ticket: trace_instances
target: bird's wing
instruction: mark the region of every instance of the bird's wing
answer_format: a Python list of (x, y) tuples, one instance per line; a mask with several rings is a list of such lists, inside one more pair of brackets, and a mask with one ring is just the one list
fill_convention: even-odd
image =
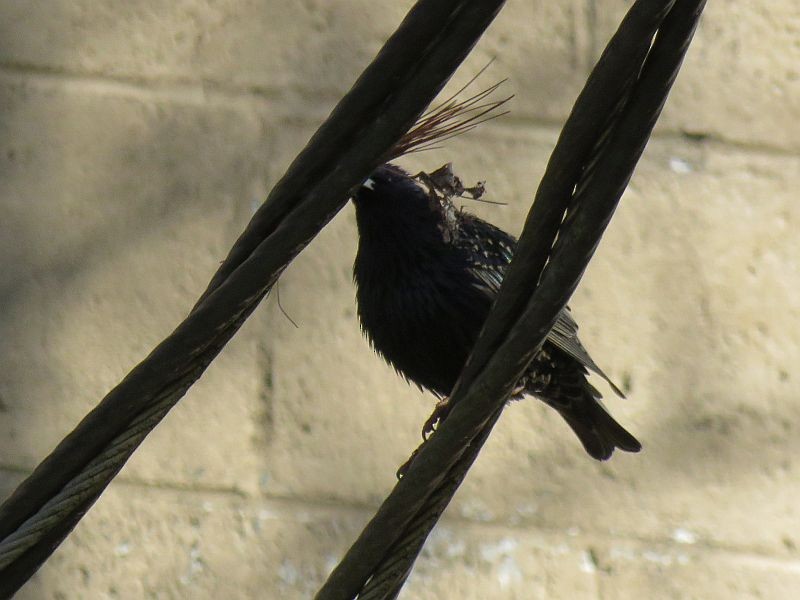
[[(457, 232), (455, 236), (455, 242), (469, 257), (472, 272), (475, 277), (475, 285), (492, 298), (496, 296), (516, 248), (517, 240), (500, 229), (468, 213), (460, 212), (456, 218)], [(569, 307), (565, 307), (559, 314), (555, 324), (549, 333), (547, 339), (558, 348), (607, 381), (617, 395), (624, 397), (622, 392), (593, 360), (581, 343), (577, 335), (578, 327), (570, 312)]]
[(493, 299), (498, 292), (508, 266), (513, 256), (517, 242), (515, 238), (496, 227), (468, 213), (460, 212), (456, 218), (456, 224), (457, 230), (454, 236), (454, 242), (465, 254), (470, 264), (471, 271), (475, 278), (475, 285)]
[(547, 339), (561, 350), (577, 360), (584, 366), (602, 377), (610, 386), (617, 395), (624, 398), (624, 394), (596, 364), (581, 343), (577, 334), (578, 326), (571, 314), (569, 307), (565, 307), (560, 313), (555, 324), (549, 333)]

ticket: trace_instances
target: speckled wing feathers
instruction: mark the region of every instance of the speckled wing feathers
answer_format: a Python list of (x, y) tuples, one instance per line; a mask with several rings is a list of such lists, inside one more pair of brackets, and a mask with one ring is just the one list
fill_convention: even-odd
[[(464, 248), (470, 258), (477, 285), (493, 298), (497, 294), (508, 266), (513, 256), (517, 242), (515, 238), (496, 227), (468, 213), (458, 212), (455, 221), (458, 232), (454, 237), (457, 244)], [(595, 363), (582, 345), (577, 335), (578, 327), (567, 306), (560, 314), (547, 339), (558, 348), (607, 381), (617, 395), (624, 397), (622, 392)]]

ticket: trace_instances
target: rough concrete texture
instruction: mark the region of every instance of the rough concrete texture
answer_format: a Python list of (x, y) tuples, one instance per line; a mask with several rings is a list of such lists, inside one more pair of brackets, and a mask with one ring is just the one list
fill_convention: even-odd
[[(657, 132), (572, 303), (586, 346), (629, 396), (608, 401), (612, 410), (645, 444), (643, 454), (592, 462), (557, 416), (532, 400), (510, 406), (416, 566), (402, 598), (699, 598), (788, 598), (800, 596), (800, 469), (797, 424), (800, 419), (800, 244), (796, 232), (800, 226), (800, 6), (794, 0), (712, 1)], [(272, 184), (402, 17), (412, 2), (312, 1), (293, 3), (244, 1), (0, 2), (0, 446), (0, 497), (5, 496), (114, 384), (180, 321)], [(28, 599), (117, 598), (309, 598), (390, 488), (395, 470), (419, 441), (419, 428), (432, 408), (432, 397), (409, 387), (373, 355), (358, 331), (350, 269), (356, 244), (353, 210), (347, 206), (290, 267), (280, 282), (281, 301), (299, 328), (293, 327), (270, 297), (201, 379), (137, 452), (118, 479), (18, 597)], [(620, 0), (510, 2), (455, 79), (461, 83), (496, 56), (486, 81), (509, 77), (513, 114), (405, 165), (429, 170), (450, 159), (468, 182), (486, 178), (489, 197), (509, 204), (468, 208), (517, 233), (559, 128), (590, 67), (629, 2)]]

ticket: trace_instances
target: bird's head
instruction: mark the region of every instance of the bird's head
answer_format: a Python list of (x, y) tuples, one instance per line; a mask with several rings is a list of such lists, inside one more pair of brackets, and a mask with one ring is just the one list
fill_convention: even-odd
[(359, 215), (379, 216), (385, 219), (392, 219), (400, 223), (404, 222), (419, 225), (426, 223), (433, 224), (441, 228), (452, 218), (455, 210), (450, 196), (443, 194), (437, 189), (427, 174), (423, 173), (413, 176), (401, 168), (391, 163), (387, 163), (375, 169), (361, 184), (354, 195), (353, 200)]
[(386, 163), (373, 171), (356, 190), (352, 198), (356, 208), (356, 219), (362, 243), (398, 246), (423, 246), (428, 243), (436, 244), (450, 241), (455, 217), (455, 210), (450, 199), (438, 194), (419, 176), (413, 176), (394, 164)]
[(419, 203), (426, 199), (425, 191), (415, 179), (402, 169), (390, 163), (386, 163), (373, 171), (368, 178), (364, 180), (353, 196), (353, 200), (358, 208), (376, 204)]
[(460, 95), (475, 79), (470, 82), (450, 98), (421, 115), (413, 127), (387, 151), (383, 158), (386, 162), (371, 173), (353, 194), (353, 200), (359, 213), (369, 208), (402, 208), (412, 212), (424, 209), (432, 213), (452, 210), (451, 198), (467, 193), (468, 197), (477, 198), (482, 194), (482, 187), (464, 188), (448, 164), (429, 174), (423, 173), (413, 176), (389, 162), (405, 155), (437, 148), (445, 141), (469, 131), (485, 122), (504, 115), (508, 111), (500, 111), (512, 96), (495, 100), (491, 97), (505, 81), (502, 81), (464, 99)]
[(419, 118), (415, 124), (382, 158), (386, 162), (374, 170), (352, 194), (361, 239), (367, 237), (371, 243), (389, 244), (391, 240), (423, 244), (425, 240), (435, 243), (452, 241), (456, 211), (452, 201), (455, 197), (479, 198), (483, 192), (482, 184), (466, 189), (448, 164), (428, 174), (422, 173), (413, 176), (399, 167), (389, 162), (405, 155), (435, 148), (445, 141), (468, 131), (482, 123), (505, 114), (498, 110), (509, 101), (510, 97), (494, 100), (489, 99), (503, 81), (465, 99), (459, 97), (466, 87), (440, 105), (430, 109)]

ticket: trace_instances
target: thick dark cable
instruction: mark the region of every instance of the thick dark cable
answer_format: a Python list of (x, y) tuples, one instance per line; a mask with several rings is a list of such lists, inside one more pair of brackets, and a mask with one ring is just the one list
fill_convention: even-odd
[[(496, 413), (571, 295), (592, 255), (639, 158), (683, 58), (704, 2), (694, 0), (663, 2), (641, 0), (632, 7), (581, 94), (553, 154), (510, 269), (530, 269), (537, 259), (550, 260), (541, 277), (534, 271), (539, 286), (532, 296), (511, 285), (507, 276), (492, 314), (498, 328), (500, 344), (493, 350), (485, 339), (488, 322), (473, 354), (486, 353), (488, 363), (473, 366), (477, 376), (455, 391), (455, 408), (433, 437), (423, 446), (405, 474), (317, 595), (317, 600), (346, 600), (376, 588), (387, 598), (395, 597), (425, 539), (416, 535), (407, 537), (417, 548), (411, 549), (397, 545), (417, 523), (426, 522), (427, 511), (441, 512), (441, 500), (429, 501), (445, 487), (448, 476), (457, 482), (472, 462), (463, 459), (468, 448), (470, 453), (486, 439)], [(572, 192), (581, 182), (583, 172), (604, 173), (589, 186), (582, 186), (586, 195), (572, 199)], [(527, 304), (525, 311), (495, 315), (505, 294), (512, 298), (509, 305)], [(631, 64), (628, 49), (650, 49), (653, 35), (660, 25), (664, 25), (651, 52), (637, 53), (639, 64)], [(543, 211), (555, 211), (543, 226), (533, 217)], [(568, 206), (572, 215), (561, 231), (557, 228)], [(380, 563), (388, 565), (397, 583), (382, 574)], [(641, 76), (633, 92), (630, 87), (631, 72)], [(621, 108), (617, 100), (623, 94), (631, 100)], [(407, 564), (394, 560), (392, 552), (399, 552)], [(560, 241), (549, 255), (557, 232)], [(602, 166), (586, 172), (592, 162)], [(642, 72), (642, 59), (649, 58)], [(374, 577), (375, 586), (365, 582)], [(537, 248), (544, 251), (544, 259), (537, 252)]]
[[(0, 554), (4, 540), (52, 500), (94, 460), (101, 456), (113, 439), (126, 431), (133, 419), (166, 393), (169, 402), (159, 418), (185, 393), (264, 296), (285, 267), (346, 202), (349, 190), (365, 177), (435, 96), (502, 6), (502, 0), (421, 0), (342, 103), (349, 110), (337, 109), (271, 193), (266, 203), (276, 205), (259, 211), (255, 225), (249, 227), (189, 317), (141, 363), (78, 425), (0, 507)], [(89, 500), (73, 498), (72, 512), (63, 513), (65, 520), (37, 538), (29, 550), (0, 571), (0, 597), (7, 597), (22, 585), (56, 547), (117, 472), (112, 469), (96, 482)], [(128, 457), (118, 454), (118, 469)]]
[(550, 255), (552, 242), (557, 233), (574, 189), (582, 174), (593, 161), (593, 155), (601, 149), (619, 115), (621, 100), (629, 95), (631, 83), (639, 74), (657, 29), (676, 0), (639, 0), (628, 11), (615, 34), (609, 42), (579, 95), (554, 148), (530, 210), (513, 260), (503, 280), (508, 292), (499, 295), (480, 335), (486, 339), (475, 347), (454, 390), (471, 383), (509, 331), (539, 282), (544, 266)]
[(436, 524), (480, 452), (491, 431), (492, 427), (502, 413), (502, 409), (498, 409), (476, 439), (469, 446), (467, 450), (442, 484), (427, 500), (425, 505), (406, 529), (405, 534), (389, 551), (387, 559), (376, 568), (376, 573), (367, 583), (362, 591), (358, 596), (359, 600), (387, 600), (397, 596), (410, 573), (414, 563), (431, 531)]

